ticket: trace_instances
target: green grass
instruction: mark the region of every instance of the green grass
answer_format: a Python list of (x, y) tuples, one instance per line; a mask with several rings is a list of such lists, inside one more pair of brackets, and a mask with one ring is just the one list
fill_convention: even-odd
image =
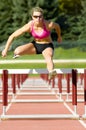
[[(37, 64), (33, 63), (19, 63), (21, 64), (15, 63), (17, 64), (13, 63), (15, 64), (0, 64), (0, 69), (31, 69), (35, 68), (33, 69), (42, 68), (46, 68), (46, 63), (37, 63), (39, 64), (35, 63)], [(56, 63), (55, 66), (55, 68), (86, 68), (86, 63)]]
[[(78, 47), (66, 49), (61, 47), (59, 47), (55, 49), (54, 56), (53, 58), (56, 59), (86, 59), (86, 52), (84, 52), (80, 51)], [(23, 56), (22, 56), (18, 59), (24, 59), (22, 60), (31, 59), (43, 59), (43, 56), (41, 55), (25, 55)], [(5, 60), (8, 59), (12, 60), (13, 54), (13, 52), (8, 52), (8, 54), (6, 58), (5, 58), (0, 57), (0, 60), (4, 60), (5, 59)]]
[[(52, 59), (58, 59), (56, 60), (61, 59), (86, 59), (86, 52), (80, 52), (78, 48), (79, 47), (71, 48), (67, 49), (66, 47), (66, 49), (62, 47), (59, 47), (55, 49), (54, 58)], [(15, 63), (17, 64), (13, 63), (15, 64), (0, 64), (0, 69), (6, 69), (4, 68), (9, 69), (18, 69), (22, 68), (20, 69), (35, 68), (46, 68), (46, 63), (37, 63), (39, 64), (35, 63), (30, 64), (32, 63), (19, 63), (21, 64), (17, 63), (19, 64)], [(55, 68), (86, 68), (86, 63), (56, 63), (55, 66)], [(44, 59), (42, 55), (25, 55), (15, 60), (22, 60), (33, 59), (31, 60), (38, 59)], [(8, 60), (13, 60), (13, 52), (8, 52), (8, 56), (5, 58), (0, 57), (0, 60), (6, 60), (10, 59)]]
[[(43, 59), (43, 56), (41, 55), (23, 55), (16, 59), (17, 60), (23, 60), (32, 59), (30, 60), (39, 59)], [(0, 60), (13, 60), (13, 52), (8, 52), (8, 55), (4, 58), (0, 57)]]
[(78, 48), (65, 49), (60, 47), (56, 49), (55, 48), (54, 59), (86, 59), (86, 52), (80, 52)]

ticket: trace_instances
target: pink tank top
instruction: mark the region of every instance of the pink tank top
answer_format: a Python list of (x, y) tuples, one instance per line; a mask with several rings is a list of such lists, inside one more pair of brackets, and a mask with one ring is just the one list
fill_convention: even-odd
[(41, 33), (36, 33), (33, 27), (34, 27), (34, 23), (32, 23), (32, 26), (31, 33), (34, 38), (42, 39), (48, 37), (50, 35), (50, 31), (47, 30), (45, 25), (44, 23), (44, 28)]

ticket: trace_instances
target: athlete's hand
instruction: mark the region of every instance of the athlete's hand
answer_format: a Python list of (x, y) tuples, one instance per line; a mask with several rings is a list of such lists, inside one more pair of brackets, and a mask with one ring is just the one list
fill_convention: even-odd
[(57, 40), (59, 43), (62, 43), (62, 37), (60, 35)]
[(2, 52), (2, 57), (6, 57), (7, 55), (7, 51), (4, 49)]

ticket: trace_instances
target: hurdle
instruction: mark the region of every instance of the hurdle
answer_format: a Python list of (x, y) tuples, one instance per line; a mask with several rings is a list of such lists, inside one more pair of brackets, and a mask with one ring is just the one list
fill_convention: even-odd
[(8, 98), (8, 71), (6, 70), (4, 71), (3, 72), (3, 78), (2, 76), (3, 80), (3, 114), (1, 115), (5, 115), (6, 113), (6, 107), (8, 104), (8, 100), (7, 102)]
[(84, 115), (81, 116), (83, 117), (81, 118), (86, 119), (86, 68), (84, 71), (84, 105), (85, 105), (84, 110), (84, 112), (85, 110)]
[[(66, 83), (66, 88), (62, 88), (62, 80), (63, 80), (62, 76), (63, 78), (62, 74), (58, 74), (59, 81), (58, 82), (59, 86), (60, 86), (59, 90), (60, 94), (61, 99), (63, 95), (64, 96), (65, 94), (66, 98), (65, 102), (72, 102), (72, 99), (69, 99), (69, 96), (73, 95), (72, 94), (71, 90), (72, 92), (71, 82), (72, 78), (73, 78), (70, 72), (65, 75)], [(76, 69), (77, 71), (77, 76), (76, 74), (77, 78), (77, 82), (76, 80), (77, 86), (77, 91), (83, 91), (83, 92), (78, 92), (77, 95), (77, 96), (80, 95), (81, 96), (82, 95), (83, 97), (84, 93), (84, 91), (82, 90), (84, 90), (83, 84), (82, 81), (82, 76), (84, 75), (84, 71), (83, 70), (85, 69)], [(82, 103), (80, 102), (84, 102), (84, 99), (77, 99), (77, 102)], [(79, 80), (78, 82), (78, 76), (79, 77), (81, 81), (81, 82), (81, 84), (79, 84), (77, 83), (80, 82)], [(80, 77), (79, 76), (80, 74)], [(80, 85), (81, 85), (81, 86), (80, 87)], [(65, 91), (65, 92), (64, 93), (64, 91)], [(59, 93), (58, 94), (59, 96)]]
[[(37, 114), (33, 115), (35, 114), (23, 115), (7, 115), (6, 112), (6, 108), (8, 104), (7, 100), (8, 88), (7, 90), (8, 86), (8, 74), (23, 74), (21, 73), (26, 74), (48, 74), (48, 71), (45, 69), (25, 69), (21, 71), (21, 69), (18, 69), (15, 73), (15, 70), (9, 69), (7, 70), (0, 70), (0, 73), (4, 75), (3, 78), (3, 113), (0, 117), (2, 119), (78, 119), (80, 118), (78, 114), (77, 113), (77, 83), (76, 85), (77, 79), (77, 74), (78, 70), (77, 72), (75, 68), (75, 70), (73, 69), (56, 69), (57, 74), (64, 74), (62, 73), (66, 74), (69, 73), (67, 74), (72, 74), (72, 94), (73, 96), (72, 103), (74, 107), (74, 114)], [(15, 88), (14, 91), (15, 93)]]

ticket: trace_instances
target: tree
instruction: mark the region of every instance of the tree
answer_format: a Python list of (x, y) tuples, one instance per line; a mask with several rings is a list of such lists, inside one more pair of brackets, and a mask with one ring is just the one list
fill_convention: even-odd
[(61, 26), (62, 24), (63, 34), (64, 39), (69, 40), (67, 39), (76, 40), (78, 38), (79, 32), (77, 29), (78, 16), (80, 16), (82, 7), (81, 4), (81, 0), (76, 1), (78, 0), (59, 0), (59, 15), (60, 13), (59, 18), (59, 23), (62, 23)]
[[(49, 19), (53, 19), (51, 20), (56, 21), (57, 17), (57, 13), (58, 7), (57, 9), (58, 5), (57, 7), (58, 0), (53, 0), (53, 2), (52, 2), (49, 0), (45, 1), (45, 0), (19, 0), (21, 1), (17, 0), (3, 0), (1, 1), (0, 2), (0, 15), (1, 13), (0, 18), (1, 22), (0, 23), (0, 43), (2, 43), (2, 42), (7, 40), (8, 36), (17, 29), (21, 27), (28, 22), (31, 18), (31, 9), (36, 6), (39, 6), (43, 8), (44, 10), (44, 12), (45, 18)], [(23, 38), (23, 39), (27, 39), (27, 36), (30, 40), (30, 36), (28, 33), (27, 35), (25, 34)], [(50, 11), (51, 10), (53, 11)]]
[(81, 8), (82, 8), (81, 4), (81, 0), (58, 0), (59, 4), (59, 12), (60, 10), (59, 14), (61, 12), (62, 13), (74, 16), (75, 14), (76, 16), (81, 13)]
[(79, 19), (78, 26), (80, 34), (79, 36), (79, 40), (83, 40), (81, 39), (86, 40), (86, 1), (83, 0), (81, 1), (82, 5), (82, 12), (78, 19)]
[[(84, 31), (83, 32), (84, 26), (84, 25), (82, 30), (82, 24), (83, 24), (86, 24), (82, 22), (84, 22), (86, 17), (85, 15), (86, 13), (81, 13), (86, 10), (84, 6), (83, 9), (83, 11), (81, 12), (82, 7), (81, 2), (81, 0), (53, 0), (53, 2), (49, 0), (19, 0), (4, 0), (0, 1), (0, 43), (7, 40), (8, 36), (17, 29), (21, 27), (31, 19), (31, 9), (36, 6), (42, 7), (44, 11), (44, 15), (45, 19), (51, 20), (55, 22), (60, 24), (62, 30), (62, 34), (65, 40), (66, 38), (71, 39), (77, 39), (78, 36), (85, 36), (83, 35)], [(25, 34), (22, 38), (21, 36), (21, 41), (24, 39), (28, 40), (29, 39), (30, 41), (30, 36), (29, 34)], [(81, 17), (80, 14), (84, 15), (84, 18), (80, 20)], [(55, 40), (55, 34), (53, 30), (53, 37)], [(80, 25), (80, 29), (79, 27)], [(83, 33), (81, 33), (82, 31)]]
[(9, 23), (12, 23), (12, 17), (11, 19), (12, 13), (11, 6), (12, 2), (9, 0), (5, 0), (7, 1), (3, 0), (1, 1), (0, 2), (0, 42), (2, 42), (7, 39), (7, 37), (11, 32), (12, 30), (11, 29), (12, 25)]

